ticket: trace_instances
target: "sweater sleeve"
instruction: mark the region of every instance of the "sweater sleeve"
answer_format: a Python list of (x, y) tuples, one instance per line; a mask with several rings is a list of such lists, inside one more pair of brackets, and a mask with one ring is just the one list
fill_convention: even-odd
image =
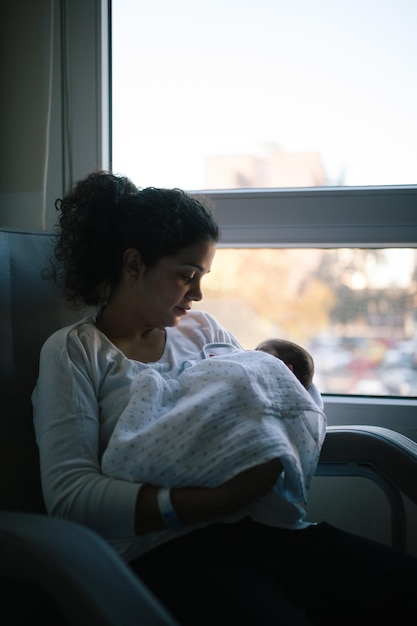
[(140, 485), (107, 477), (102, 474), (99, 459), (99, 413), (97, 388), (99, 381), (77, 334), (64, 329), (54, 334), (43, 346), (40, 358), (39, 377), (32, 396), (35, 432), (40, 454), (41, 476), (45, 504), (50, 515), (71, 519), (89, 526), (109, 539), (123, 539), (134, 536), (134, 522), (136, 502)]

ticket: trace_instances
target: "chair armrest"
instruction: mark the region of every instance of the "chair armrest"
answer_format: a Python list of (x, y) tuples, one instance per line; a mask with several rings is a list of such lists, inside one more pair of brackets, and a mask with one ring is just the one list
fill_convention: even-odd
[[(4, 578), (36, 585), (45, 592), (57, 607), (69, 626), (175, 626), (177, 623), (109, 545), (99, 536), (90, 529), (70, 521), (50, 518), (42, 515), (0, 511), (0, 575)], [(24, 594), (20, 600), (24, 603)]]
[(347, 426), (331, 426), (327, 428), (316, 473), (319, 476), (361, 476), (374, 481), (383, 491), (388, 500), (391, 514), (391, 541), (393, 546), (403, 551), (407, 550), (407, 516), (402, 494), (406, 495), (411, 501), (417, 504), (417, 443), (395, 431), (382, 427), (359, 425)]
[(372, 466), (376, 470), (394, 485), (413, 502), (417, 504), (417, 443), (399, 433), (387, 428), (373, 426), (351, 425), (347, 426), (331, 426), (327, 428), (325, 438), (320, 457), (320, 463), (352, 463)]

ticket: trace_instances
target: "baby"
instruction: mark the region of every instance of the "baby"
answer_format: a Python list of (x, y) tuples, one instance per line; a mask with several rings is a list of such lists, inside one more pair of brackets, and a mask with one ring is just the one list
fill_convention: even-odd
[(277, 338), (271, 338), (260, 343), (255, 349), (268, 353), (282, 360), (306, 389), (320, 408), (323, 408), (323, 401), (319, 392), (313, 383), (314, 369), (314, 361), (310, 353), (303, 347), (291, 341)]
[(258, 345), (255, 349), (268, 353), (282, 360), (296, 376), (306, 389), (309, 389), (313, 381), (314, 369), (314, 362), (312, 356), (304, 348), (297, 344), (288, 340), (280, 339), (268, 339)]
[[(288, 340), (277, 338), (270, 338), (260, 343), (255, 349), (256, 350), (268, 353), (284, 362), (288, 368), (292, 371), (298, 380), (309, 393), (312, 398), (321, 409), (324, 405), (321, 395), (313, 382), (314, 370), (314, 361), (310, 353), (300, 345)], [(211, 356), (220, 356), (237, 349), (233, 346), (227, 343), (223, 344), (219, 343), (217, 344), (206, 344), (202, 351), (201, 358), (207, 358)]]

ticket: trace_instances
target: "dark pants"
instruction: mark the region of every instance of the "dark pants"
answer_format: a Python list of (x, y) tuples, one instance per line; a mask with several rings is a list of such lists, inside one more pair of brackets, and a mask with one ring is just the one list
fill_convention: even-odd
[(275, 529), (247, 519), (235, 524), (215, 524), (166, 543), (135, 560), (130, 565), (182, 625), (203, 626), (222, 624), (229, 626), (296, 626), (316, 624), (330, 626), (417, 625), (417, 558), (393, 550), (381, 544), (350, 534), (324, 523), (297, 531)]

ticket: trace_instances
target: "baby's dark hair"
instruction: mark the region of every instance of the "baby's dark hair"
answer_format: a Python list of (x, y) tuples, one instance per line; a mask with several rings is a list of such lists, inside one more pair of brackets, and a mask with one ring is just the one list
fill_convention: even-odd
[(288, 365), (292, 366), (293, 372), (303, 386), (307, 389), (312, 385), (314, 373), (314, 362), (312, 357), (308, 351), (298, 344), (288, 340), (282, 339), (269, 339), (259, 344), (256, 349), (268, 352), (276, 356)]
[(162, 257), (174, 255), (182, 249), (204, 240), (218, 241), (219, 229), (206, 200), (194, 197), (179, 189), (147, 188), (139, 189), (128, 178), (98, 170), (77, 183), (72, 191), (54, 204), (60, 213), (55, 256), (50, 274), (63, 291), (67, 300), (74, 305), (100, 306), (105, 303), (109, 295), (121, 279), (123, 268), (123, 253), (128, 247), (137, 249), (145, 266), (150, 267), (156, 264)]

